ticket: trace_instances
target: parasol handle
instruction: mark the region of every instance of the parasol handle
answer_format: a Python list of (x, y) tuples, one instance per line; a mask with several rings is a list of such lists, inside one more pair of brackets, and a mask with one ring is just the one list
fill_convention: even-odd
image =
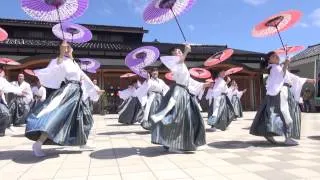
[(174, 16), (176, 22), (182, 35), (185, 42), (187, 42), (185, 35), (181, 27), (177, 17), (174, 12), (172, 8), (170, 8), (170, 9)]
[(59, 21), (62, 34), (63, 38), (63, 40), (65, 40), (64, 33), (62, 25), (62, 22), (60, 16), (59, 8), (57, 6), (56, 9)]
[(275, 27), (277, 31), (277, 33), (281, 42), (282, 45), (285, 51), (286, 57), (288, 57), (288, 52), (286, 47), (285, 46), (282, 38), (280, 32), (277, 25), (276, 27), (275, 25)]

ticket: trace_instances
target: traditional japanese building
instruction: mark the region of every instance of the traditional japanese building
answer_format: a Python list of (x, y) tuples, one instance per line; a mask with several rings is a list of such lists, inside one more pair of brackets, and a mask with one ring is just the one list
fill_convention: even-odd
[[(102, 65), (99, 71), (95, 74), (88, 74), (93, 78), (97, 78), (101, 88), (106, 90), (105, 100), (102, 104), (100, 110), (114, 113), (120, 102), (116, 94), (119, 89), (126, 88), (127, 80), (120, 80), (119, 76), (130, 71), (124, 64), (124, 58), (130, 51), (138, 47), (148, 45), (154, 46), (158, 48), (162, 55), (168, 55), (170, 49), (177, 46), (183, 46), (182, 44), (162, 43), (156, 40), (152, 42), (143, 42), (143, 35), (149, 32), (141, 27), (125, 27), (82, 24), (91, 30), (93, 34), (93, 38), (90, 42), (81, 44), (72, 44), (76, 58), (92, 58), (98, 60)], [(8, 67), (8, 73), (9, 80), (14, 80), (19, 72), (26, 68), (32, 69), (45, 67), (51, 59), (56, 57), (59, 49), (58, 47), (60, 42), (53, 34), (51, 29), (55, 23), (24, 20), (0, 19), (0, 26), (6, 30), (9, 35), (9, 39), (0, 43), (0, 56), (14, 59), (22, 63), (22, 66)], [(234, 49), (234, 54), (230, 59), (223, 63), (211, 68), (212, 72), (216, 73), (221, 70), (225, 70), (229, 68), (239, 66), (245, 69), (241, 72), (230, 77), (237, 81), (240, 89), (247, 89), (247, 93), (243, 95), (242, 102), (245, 110), (256, 110), (264, 94), (264, 89), (261, 69), (261, 60), (264, 55), (263, 53)], [(188, 57), (187, 62), (187, 67), (203, 67), (203, 63), (207, 58), (216, 53), (227, 48), (233, 48), (226, 45), (192, 45), (192, 51)], [(153, 66), (159, 68), (162, 78), (168, 70), (158, 61)], [(206, 103), (203, 102), (203, 109), (206, 109)]]
[(318, 44), (310, 46), (303, 51), (299, 53), (292, 58), (292, 62), (290, 64), (290, 70), (294, 72), (296, 74), (302, 77), (304, 77), (312, 79), (318, 79), (318, 81), (315, 87), (309, 84), (305, 85), (304, 89), (307, 88), (311, 89), (314, 93), (314, 98), (312, 99), (312, 103), (317, 111), (320, 111), (320, 70), (320, 44)]

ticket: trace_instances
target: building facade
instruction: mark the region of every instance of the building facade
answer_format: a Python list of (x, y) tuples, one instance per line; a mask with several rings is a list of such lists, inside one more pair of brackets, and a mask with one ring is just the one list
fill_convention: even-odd
[[(124, 89), (128, 85), (128, 81), (120, 79), (120, 75), (131, 71), (124, 65), (124, 58), (128, 53), (136, 48), (147, 45), (157, 47), (160, 51), (162, 55), (168, 55), (171, 48), (176, 47), (183, 47), (183, 44), (161, 43), (155, 40), (154, 42), (143, 42), (143, 35), (149, 31), (139, 27), (122, 27), (112, 26), (92, 25), (82, 24), (92, 31), (94, 37), (89, 43), (73, 44), (75, 58), (92, 58), (98, 60), (101, 64), (100, 70), (95, 74), (89, 74), (90, 77), (97, 79), (101, 88), (106, 90), (106, 94), (100, 104), (99, 112), (115, 113), (120, 101), (116, 94), (118, 90)], [(49, 61), (57, 56), (59, 48), (58, 48), (60, 41), (53, 34), (51, 29), (55, 23), (23, 20), (0, 19), (0, 26), (6, 30), (9, 35), (9, 39), (0, 43), (0, 57), (7, 57), (19, 61), (23, 65), (14, 67), (7, 67), (7, 73), (10, 80), (15, 80), (17, 74), (21, 72), (26, 68), (33, 69), (45, 67)], [(230, 59), (223, 63), (209, 69), (215, 74), (222, 70), (237, 66), (244, 67), (243, 71), (231, 77), (237, 81), (240, 89), (247, 89), (247, 93), (243, 95), (242, 102), (245, 110), (256, 110), (259, 105), (264, 94), (263, 77), (261, 70), (261, 60), (265, 55), (262, 53), (234, 49), (234, 54)], [(202, 67), (205, 60), (212, 55), (229, 47), (225, 45), (192, 45), (192, 51), (187, 59), (187, 65), (189, 68), (196, 67)], [(160, 76), (164, 79), (164, 74), (169, 71), (159, 60), (151, 67), (157, 67), (160, 71)], [(202, 100), (203, 108), (207, 109), (206, 101)]]
[(313, 95), (312, 103), (315, 108), (315, 110), (320, 111), (320, 59), (320, 44), (316, 44), (318, 45), (313, 45), (308, 47), (308, 48), (296, 55), (292, 58), (292, 62), (290, 64), (290, 70), (291, 70), (296, 74), (302, 77), (304, 77), (312, 79), (318, 79), (316, 86), (315, 86), (308, 84), (305, 85), (304, 89), (307, 88), (311, 89), (313, 92), (314, 97)]

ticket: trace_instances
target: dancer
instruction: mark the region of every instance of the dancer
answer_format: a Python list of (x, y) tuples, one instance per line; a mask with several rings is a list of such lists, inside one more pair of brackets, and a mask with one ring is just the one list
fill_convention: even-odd
[(208, 101), (208, 117), (207, 115), (208, 119), (211, 115), (212, 117), (213, 109), (213, 101), (214, 103), (213, 93), (214, 81), (213, 84), (208, 88), (205, 99)]
[[(89, 96), (93, 99), (99, 99), (99, 93), (95, 88), (93, 83), (74, 60), (65, 56), (67, 52), (73, 50), (67, 42), (63, 41), (60, 46), (60, 53), (58, 58), (52, 60), (46, 68), (33, 71), (43, 85), (47, 87), (51, 87), (57, 90), (53, 93), (39, 106), (32, 110), (27, 119), (26, 133), (24, 134), (31, 140), (36, 141), (32, 147), (35, 156), (45, 156), (45, 154), (41, 148), (43, 144), (49, 145), (50, 144), (74, 146), (78, 146), (85, 147), (93, 122), (92, 114), (89, 109), (85, 104), (84, 100)], [(60, 89), (61, 82), (65, 80), (65, 84)], [(83, 88), (86, 92), (84, 95), (82, 91)], [(82, 79), (82, 86), (80, 82)]]
[(119, 97), (124, 100), (122, 104), (119, 106), (119, 110), (118, 115), (119, 113), (119, 118), (118, 122), (124, 124), (130, 125), (135, 123), (137, 122), (141, 122), (143, 118), (143, 112), (142, 108), (141, 103), (139, 100), (138, 94), (138, 88), (141, 86), (138, 80), (133, 80), (135, 81), (132, 81), (127, 89), (120, 91), (119, 92)]
[(236, 121), (237, 118), (242, 118), (243, 116), (243, 112), (242, 105), (240, 100), (242, 96), (247, 90), (245, 88), (243, 91), (239, 91), (238, 88), (238, 86), (235, 80), (232, 80), (231, 83), (231, 85), (229, 89), (228, 96), (234, 109)]
[[(235, 115), (233, 107), (227, 95), (229, 89), (228, 88), (227, 84), (231, 81), (230, 78), (225, 76), (225, 71), (221, 71), (218, 77), (215, 81), (215, 83), (212, 92), (212, 98), (214, 99), (213, 104), (212, 114), (208, 119), (208, 125), (211, 125), (211, 131), (216, 131), (216, 128), (225, 131), (227, 128), (235, 118)], [(224, 80), (226, 77), (227, 81)]]
[(164, 81), (158, 77), (159, 73), (157, 68), (153, 68), (151, 72), (151, 78), (147, 79), (146, 84), (147, 82), (147, 92), (146, 97), (147, 99), (146, 104), (144, 110), (144, 115), (143, 120), (141, 124), (142, 127), (147, 130), (150, 130), (152, 125), (152, 121), (150, 117), (154, 114), (159, 107), (164, 96), (167, 92), (169, 89), (168, 85), (166, 85)]
[[(176, 83), (172, 86), (163, 99), (158, 110), (151, 118), (155, 122), (151, 132), (151, 143), (163, 145), (166, 150), (175, 151), (195, 151), (198, 147), (206, 144), (205, 133), (205, 126), (197, 103), (189, 92), (189, 87), (197, 84), (192, 84), (190, 75), (186, 65), (184, 63), (187, 56), (191, 49), (190, 45), (185, 45), (184, 53), (178, 48), (174, 48), (171, 52), (173, 56), (161, 57), (161, 61), (173, 72), (174, 79)], [(192, 87), (192, 89), (196, 89), (203, 90), (211, 85), (208, 82), (196, 88)]]
[(315, 80), (311, 79), (306, 79), (300, 78), (292, 74), (288, 71), (289, 60), (287, 59), (283, 64), (279, 64), (280, 60), (279, 56), (274, 52), (269, 52), (266, 57), (266, 64), (268, 68), (269, 74), (266, 84), (266, 97), (255, 117), (250, 130), (250, 134), (258, 136), (263, 136), (270, 142), (274, 144), (278, 143), (274, 140), (273, 136), (285, 136), (285, 145), (291, 146), (292, 145), (298, 145), (298, 142), (292, 139), (300, 139), (300, 128), (301, 124), (300, 119), (300, 113), (298, 109), (298, 103), (300, 99), (300, 95), (302, 87), (305, 82), (311, 83), (315, 83)]
[(26, 123), (26, 118), (28, 114), (30, 111), (31, 104), (33, 100), (33, 96), (30, 84), (25, 81), (24, 73), (23, 75), (22, 73), (18, 75), (18, 81), (14, 81), (13, 84), (14, 85), (18, 87), (23, 91), (26, 93), (22, 95), (15, 95), (15, 96), (11, 101), (9, 105), (9, 109), (12, 116), (12, 122), (13, 126), (21, 126)]
[(22, 90), (20, 88), (13, 85), (6, 80), (4, 76), (5, 76), (3, 69), (0, 66), (0, 137), (6, 136), (5, 135), (5, 133), (6, 129), (10, 127), (11, 117), (10, 111), (9, 111), (6, 99), (5, 98), (5, 93), (14, 93), (17, 95), (22, 96), (23, 94)]
[(38, 78), (36, 81), (36, 87), (35, 85), (32, 89), (34, 100), (32, 109), (36, 107), (36, 106), (42, 102), (44, 102), (46, 98), (46, 90), (41, 84)]

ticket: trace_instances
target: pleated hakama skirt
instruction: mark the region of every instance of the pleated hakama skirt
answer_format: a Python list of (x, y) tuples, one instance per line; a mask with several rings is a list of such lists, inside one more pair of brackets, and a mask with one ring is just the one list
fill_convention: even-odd
[(5, 135), (5, 131), (6, 129), (9, 125), (11, 121), (11, 117), (8, 107), (4, 104), (0, 103), (0, 136)]
[(118, 123), (126, 124), (130, 125), (133, 124), (137, 122), (141, 122), (143, 118), (143, 110), (140, 103), (138, 98), (136, 97), (131, 97), (123, 101), (123, 102), (119, 107), (119, 113), (118, 111), (119, 117)]
[(37, 141), (42, 133), (46, 133), (48, 135), (48, 139), (43, 144), (51, 144), (72, 146), (85, 145), (87, 142), (89, 134), (93, 124), (93, 118), (89, 108), (82, 99), (82, 92), (81, 87), (79, 82), (73, 81), (68, 82), (59, 89), (52, 93), (47, 99), (34, 109), (30, 113), (27, 118), (27, 123), (25, 135), (29, 140)]
[(11, 114), (12, 118), (12, 123), (15, 127), (16, 126), (22, 125), (26, 123), (26, 119), (30, 111), (30, 104), (25, 103), (24, 99), (23, 97), (15, 96), (12, 100), (9, 105), (9, 110)]
[(292, 93), (288, 87), (281, 90), (288, 91), (288, 99), (282, 99), (280, 93), (275, 96), (269, 96), (267, 95), (259, 109), (255, 117), (250, 130), (250, 134), (257, 136), (269, 137), (270, 136), (282, 136), (286, 134), (287, 128), (283, 115), (280, 108), (280, 101), (286, 101), (289, 106), (289, 110), (291, 117), (293, 121), (293, 125), (291, 131), (288, 136), (295, 139), (300, 139), (301, 129), (301, 111), (299, 105), (295, 100)]
[(242, 105), (240, 99), (237, 95), (233, 95), (231, 99), (231, 103), (234, 109), (236, 119), (237, 118), (242, 118), (243, 116), (243, 112)]
[[(151, 116), (154, 115), (159, 108), (161, 103), (163, 99), (163, 97), (161, 93), (152, 93), (154, 94), (154, 98), (150, 99), (150, 101), (153, 101), (149, 103), (151, 103), (151, 104), (150, 108), (149, 113), (147, 116), (147, 118), (142, 121), (141, 125), (144, 129), (149, 130), (151, 130), (152, 124), (153, 126), (153, 120), (152, 122)], [(145, 114), (147, 112), (146, 108), (145, 110)], [(149, 101), (149, 99), (147, 100)]]
[[(171, 97), (176, 101), (174, 106), (164, 119), (154, 124), (151, 131), (151, 140), (153, 144), (157, 144), (165, 146), (173, 149), (185, 151), (194, 151), (199, 146), (206, 145), (205, 128), (204, 123), (201, 115), (199, 107), (197, 103), (193, 97), (186, 88), (180, 85), (176, 84), (172, 86), (163, 99), (160, 105), (160, 107), (156, 113), (162, 111), (167, 105)], [(157, 114), (153, 115), (157, 117)]]
[(213, 126), (218, 129), (225, 131), (227, 128), (235, 118), (235, 115), (233, 107), (227, 95), (224, 94), (214, 99), (213, 104), (213, 111), (211, 116), (209, 117), (208, 118), (208, 125)]

